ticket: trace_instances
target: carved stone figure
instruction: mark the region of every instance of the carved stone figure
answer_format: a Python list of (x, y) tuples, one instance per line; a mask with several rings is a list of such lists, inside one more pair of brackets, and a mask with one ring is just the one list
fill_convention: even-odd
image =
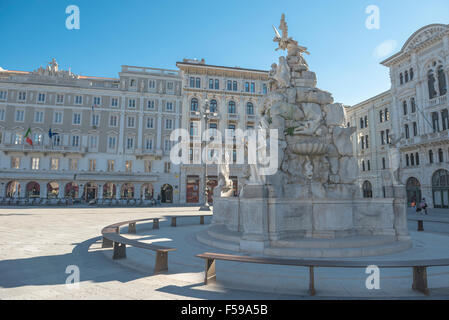
[(400, 137), (396, 138), (394, 134), (390, 134), (391, 143), (389, 146), (389, 155), (390, 171), (392, 176), (393, 184), (395, 186), (403, 184), (400, 179), (400, 175), (401, 157), (399, 149), (399, 143), (401, 139)]

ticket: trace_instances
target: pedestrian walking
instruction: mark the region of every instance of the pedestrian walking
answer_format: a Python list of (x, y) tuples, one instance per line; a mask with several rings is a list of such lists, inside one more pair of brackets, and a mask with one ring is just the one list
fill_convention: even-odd
[(426, 200), (424, 197), (421, 203), (421, 208), (423, 212), (423, 214), (428, 215), (427, 209), (427, 205)]

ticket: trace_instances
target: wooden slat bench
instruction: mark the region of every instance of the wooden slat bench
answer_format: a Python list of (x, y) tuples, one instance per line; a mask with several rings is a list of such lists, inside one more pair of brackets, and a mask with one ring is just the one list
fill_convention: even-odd
[(153, 244), (143, 243), (137, 240), (129, 239), (126, 238), (117, 233), (113, 232), (109, 233), (103, 233), (103, 238), (113, 243), (113, 259), (122, 259), (126, 258), (126, 245), (149, 250), (156, 251), (156, 258), (155, 262), (154, 273), (157, 274), (163, 272), (168, 271), (168, 252), (175, 251), (175, 248), (166, 247)]
[(213, 216), (210, 214), (205, 214), (201, 215), (186, 215), (172, 216), (168, 216), (166, 217), (171, 219), (171, 225), (172, 227), (176, 227), (177, 225), (177, 218), (181, 218), (196, 217), (200, 217), (200, 224), (204, 225), (204, 217), (207, 216)]
[(449, 259), (418, 260), (400, 261), (342, 261), (320, 260), (296, 259), (291, 259), (264, 257), (241, 256), (229, 254), (211, 253), (204, 253), (195, 256), (205, 260), (205, 265), (204, 284), (208, 284), (211, 281), (216, 281), (216, 274), (215, 261), (220, 260), (247, 263), (253, 263), (292, 266), (301, 266), (309, 268), (309, 295), (316, 295), (315, 287), (314, 268), (319, 267), (350, 268), (365, 268), (370, 265), (374, 265), (380, 268), (413, 268), (413, 280), (412, 289), (416, 290), (428, 295), (429, 291), (427, 283), (427, 267), (449, 266)]
[(408, 220), (413, 221), (417, 221), (417, 231), (424, 231), (424, 222), (437, 223), (449, 224), (449, 221), (439, 220), (437, 219), (439, 218), (425, 217), (408, 217)]

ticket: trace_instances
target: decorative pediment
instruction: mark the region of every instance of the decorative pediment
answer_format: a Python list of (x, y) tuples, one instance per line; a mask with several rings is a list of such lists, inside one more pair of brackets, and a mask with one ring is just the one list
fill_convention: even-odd
[(449, 25), (439, 24), (433, 24), (424, 27), (415, 32), (406, 42), (402, 48), (402, 51), (405, 52), (411, 50), (428, 41), (437, 38), (441, 38), (444, 34), (449, 33)]

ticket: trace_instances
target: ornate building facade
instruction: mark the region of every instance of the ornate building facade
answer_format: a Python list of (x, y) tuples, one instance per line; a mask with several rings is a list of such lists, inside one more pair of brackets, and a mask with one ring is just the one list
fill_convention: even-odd
[(417, 31), (408, 39), (399, 52), (381, 63), (390, 69), (391, 90), (346, 109), (350, 125), (358, 127), (353, 140), (361, 171), (359, 182), (364, 196), (387, 197), (392, 184), (390, 171), (389, 144), (396, 142), (400, 152), (400, 180), (406, 185), (408, 201), (425, 199), (429, 206), (437, 208), (449, 208), (449, 105), (447, 87), (449, 76), (449, 25), (433, 24), (424, 27)]
[[(239, 129), (243, 131), (256, 128), (258, 121), (258, 111), (263, 95), (267, 93), (268, 77), (268, 71), (248, 69), (237, 67), (226, 67), (206, 64), (204, 60), (199, 61), (186, 59), (177, 63), (182, 80), (183, 94), (182, 127), (188, 130), (190, 135), (189, 154), (190, 164), (183, 164), (181, 168), (181, 202), (192, 203), (205, 203), (205, 179), (209, 190), (208, 202), (212, 202), (213, 188), (218, 184), (218, 168), (216, 164), (205, 164), (200, 158), (201, 143), (199, 134), (203, 132), (202, 128), (210, 129), (215, 140), (210, 144), (206, 152), (211, 163), (214, 151), (218, 154), (217, 149), (222, 146), (234, 150), (231, 161), (235, 162), (230, 167), (230, 177), (233, 181), (236, 195), (239, 189), (239, 181), (244, 173), (243, 165), (236, 164), (236, 154), (235, 145), (226, 145), (226, 129), (229, 134)], [(207, 121), (204, 117), (205, 107), (210, 111)], [(217, 139), (220, 135), (222, 139)]]
[(7, 198), (42, 199), (53, 202), (62, 199), (72, 198), (88, 202), (94, 199), (103, 202), (119, 199), (148, 200), (161, 196), (163, 202), (179, 202), (179, 167), (170, 162), (169, 153), (172, 144), (169, 139), (170, 132), (179, 126), (181, 121), (182, 94), (181, 81), (178, 71), (127, 66), (123, 66), (118, 78), (109, 78), (78, 76), (69, 71), (60, 70), (54, 58), (46, 68), (40, 68), (32, 72), (11, 71), (0, 69), (0, 195)]

